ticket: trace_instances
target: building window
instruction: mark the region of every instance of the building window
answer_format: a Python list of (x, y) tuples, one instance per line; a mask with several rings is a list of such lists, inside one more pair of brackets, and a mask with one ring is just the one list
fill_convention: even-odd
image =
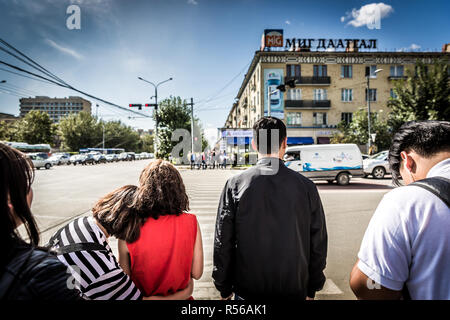
[(352, 78), (352, 65), (342, 65), (341, 68), (341, 77), (344, 78)]
[(287, 70), (286, 71), (287, 77), (300, 77), (301, 75), (301, 70), (300, 65), (288, 65), (286, 66)]
[(397, 95), (394, 90), (394, 89), (391, 88), (390, 91), (390, 97), (394, 99), (397, 99), (398, 96)]
[(314, 77), (326, 77), (327, 75), (327, 65), (314, 65), (313, 68), (313, 73)]
[(313, 99), (317, 101), (317, 100), (321, 101), (322, 100), (327, 100), (327, 89), (314, 89), (313, 94)]
[(295, 125), (300, 126), (301, 124), (302, 115), (301, 112), (288, 112), (287, 115), (287, 125)]
[(369, 67), (370, 73), (370, 78), (376, 78), (377, 76), (375, 72), (377, 70), (376, 65), (372, 65)]
[(353, 98), (353, 93), (352, 89), (341, 89), (341, 101), (346, 102), (351, 102)]
[(301, 100), (301, 89), (297, 88), (299, 89), (289, 89), (287, 92), (287, 100)]
[(354, 115), (350, 112), (345, 112), (341, 113), (341, 121), (346, 122), (344, 123), (348, 124), (352, 122), (352, 115)]
[(314, 112), (313, 115), (313, 124), (316, 125), (326, 125), (327, 123), (327, 113), (323, 112)]
[[(377, 101), (377, 89), (368, 89), (370, 90), (369, 93), (370, 101), (372, 102)], [(368, 101), (367, 89), (367, 87), (365, 91), (366, 93), (366, 101)]]
[(390, 67), (390, 76), (397, 77), (402, 77), (404, 74), (404, 67), (401, 65), (395, 65)]

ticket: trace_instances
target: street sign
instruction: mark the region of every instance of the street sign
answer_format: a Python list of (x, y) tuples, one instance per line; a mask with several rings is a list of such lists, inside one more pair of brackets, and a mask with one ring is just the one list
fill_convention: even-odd
[(376, 134), (377, 133), (373, 133), (372, 135), (371, 133), (372, 141), (375, 142)]

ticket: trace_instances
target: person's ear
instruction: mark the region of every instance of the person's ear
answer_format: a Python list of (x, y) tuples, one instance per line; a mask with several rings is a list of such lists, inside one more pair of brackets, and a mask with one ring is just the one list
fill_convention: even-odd
[(402, 164), (408, 172), (415, 172), (415, 162), (413, 158), (408, 152), (404, 151), (402, 151), (400, 155), (402, 160)]
[(252, 142), (251, 143), (252, 147), (255, 152), (258, 152), (256, 145), (256, 142), (254, 138), (252, 138)]
[(282, 143), (282, 148), (286, 149), (287, 147), (287, 137), (285, 137), (284, 141)]

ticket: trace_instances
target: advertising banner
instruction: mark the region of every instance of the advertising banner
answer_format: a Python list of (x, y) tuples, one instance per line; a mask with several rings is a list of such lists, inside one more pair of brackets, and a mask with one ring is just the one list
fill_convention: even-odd
[(284, 69), (264, 69), (264, 115), (267, 116), (268, 114), (268, 106), (270, 102), (271, 116), (276, 117), (280, 119), (284, 119), (284, 110), (283, 93), (279, 91), (271, 95), (269, 102), (268, 99), (268, 93), (274, 91), (278, 85), (283, 84), (284, 73)]

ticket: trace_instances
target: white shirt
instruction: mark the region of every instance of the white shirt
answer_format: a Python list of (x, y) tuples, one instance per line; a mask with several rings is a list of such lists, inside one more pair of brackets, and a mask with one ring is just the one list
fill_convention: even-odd
[[(383, 286), (392, 290), (401, 291), (405, 283), (412, 299), (427, 299), (450, 300), (450, 210), (444, 202), (432, 193), (418, 186), (405, 186), (394, 189), (385, 195), (376, 210), (365, 233), (358, 256), (360, 260), (357, 267), (367, 276)], [(450, 178), (450, 158), (435, 164), (426, 177), (440, 176)]]

